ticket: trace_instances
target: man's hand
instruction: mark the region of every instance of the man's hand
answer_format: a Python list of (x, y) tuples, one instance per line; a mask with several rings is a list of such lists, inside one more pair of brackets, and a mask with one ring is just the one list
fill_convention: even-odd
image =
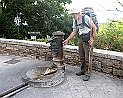
[(90, 37), (89, 43), (91, 47), (93, 43), (93, 37)]
[(77, 33), (73, 31), (65, 41), (63, 41), (63, 45), (67, 45), (69, 41), (69, 40)]
[(64, 42), (63, 40), (63, 45), (67, 45), (69, 41), (67, 38)]

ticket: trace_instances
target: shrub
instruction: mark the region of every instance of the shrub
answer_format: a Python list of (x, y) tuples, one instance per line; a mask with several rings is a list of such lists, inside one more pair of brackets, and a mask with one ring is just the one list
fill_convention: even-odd
[(95, 38), (94, 44), (95, 48), (105, 49), (107, 50), (118, 51), (122, 52), (123, 50), (123, 19), (119, 20), (109, 20), (108, 23), (102, 24), (100, 24), (99, 31), (97, 34)]

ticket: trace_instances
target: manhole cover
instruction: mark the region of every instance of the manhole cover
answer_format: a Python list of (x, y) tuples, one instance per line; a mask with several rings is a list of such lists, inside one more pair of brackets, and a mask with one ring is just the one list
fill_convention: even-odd
[(20, 60), (12, 59), (3, 63), (11, 64), (15, 64), (19, 62), (20, 62)]
[(22, 79), (24, 82), (28, 82), (29, 80), (29, 85), (33, 86), (34, 87), (50, 87), (55, 86), (61, 83), (64, 79), (64, 70), (58, 69), (59, 68), (44, 67), (37, 67), (33, 68), (22, 74)]

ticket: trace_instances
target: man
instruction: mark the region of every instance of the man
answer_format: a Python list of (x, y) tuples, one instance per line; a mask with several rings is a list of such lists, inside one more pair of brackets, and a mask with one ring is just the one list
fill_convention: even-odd
[[(88, 27), (84, 25), (83, 25), (82, 21), (83, 23), (82, 19), (82, 15), (78, 9), (74, 8), (70, 11), (72, 12), (70, 13), (73, 18), (73, 30), (71, 34), (69, 36), (63, 43), (65, 45), (67, 45), (70, 39), (78, 32), (79, 34), (79, 41), (78, 46), (80, 58), (82, 63), (81, 64), (81, 71), (75, 74), (78, 76), (83, 75), (84, 75), (83, 79), (84, 81), (88, 81), (90, 78), (90, 71), (88, 69), (92, 68), (88, 65), (92, 63), (92, 59), (93, 45), (93, 38), (95, 37), (96, 33), (96, 27), (91, 18), (92, 17), (90, 17), (87, 15), (84, 16), (84, 19), (85, 23), (90, 27)], [(89, 36), (89, 40), (85, 41), (88, 38)], [(91, 57), (89, 60), (89, 56), (91, 55)], [(87, 36), (84, 35), (88, 35), (88, 37)], [(89, 50), (90, 48), (90, 52)]]

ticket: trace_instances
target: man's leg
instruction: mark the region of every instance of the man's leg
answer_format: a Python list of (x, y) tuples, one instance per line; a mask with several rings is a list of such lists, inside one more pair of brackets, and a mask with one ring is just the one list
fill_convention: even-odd
[(86, 64), (86, 69), (84, 70), (86, 70), (85, 74), (83, 78), (84, 81), (88, 81), (90, 78), (91, 73), (92, 69), (92, 56), (93, 48), (89, 46), (89, 43), (87, 42), (85, 42), (83, 46), (84, 47), (85, 55), (85, 60), (86, 62), (85, 66)]
[(75, 74), (78, 76), (86, 74), (85, 73), (85, 69), (84, 71), (85, 67), (84, 69), (85, 65), (85, 54), (83, 46), (83, 41), (80, 39), (79, 38), (78, 48), (80, 59), (82, 63), (81, 64), (81, 71)]

